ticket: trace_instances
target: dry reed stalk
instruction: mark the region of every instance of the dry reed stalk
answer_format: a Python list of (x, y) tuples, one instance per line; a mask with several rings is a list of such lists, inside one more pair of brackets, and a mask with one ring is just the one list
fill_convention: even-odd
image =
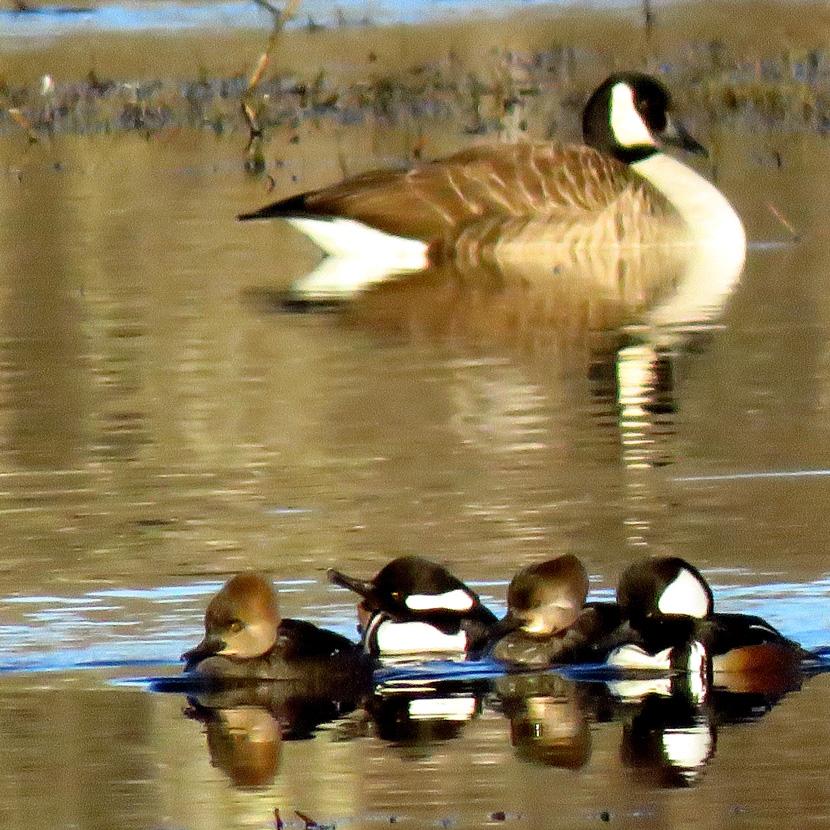
[(248, 156), (247, 165), (249, 169), (258, 172), (264, 167), (261, 148), (262, 130), (258, 114), (252, 103), (252, 98), (269, 65), (271, 56), (281, 32), (286, 22), (295, 16), (299, 8), (301, 0), (288, 0), (282, 9), (277, 9), (266, 0), (253, 0), (272, 15), (273, 25), (266, 46), (249, 78), (246, 88), (241, 97), (241, 109), (249, 129), (249, 140), (246, 150)]
[(784, 215), (779, 209), (770, 202), (767, 202), (767, 206), (772, 214), (790, 234), (793, 242), (800, 241), (801, 235), (789, 220)]

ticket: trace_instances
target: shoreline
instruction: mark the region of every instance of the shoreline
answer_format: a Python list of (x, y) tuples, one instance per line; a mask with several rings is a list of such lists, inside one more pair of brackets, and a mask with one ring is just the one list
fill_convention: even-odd
[[(282, 31), (274, 62), (295, 66), (344, 64), (349, 57), (374, 52), (381, 68), (401, 68), (402, 64), (435, 60), (451, 52), (473, 67), (493, 48), (536, 53), (552, 47), (568, 46), (604, 52), (617, 62), (664, 60), (706, 44), (716, 44), (728, 59), (771, 58), (787, 50), (830, 50), (830, 5), (809, 0), (793, 3), (733, 0), (712, 3), (699, 0), (656, 5), (652, 34), (647, 40), (639, 5), (595, 11), (562, 6), (536, 7), (502, 16), (412, 24), (361, 25), (321, 28), (296, 24)], [(2, 74), (6, 81), (22, 82), (39, 78), (45, 71), (64, 79), (83, 77), (91, 68), (125, 77), (168, 77), (194, 71), (199, 62), (214, 76), (231, 76), (249, 71), (271, 30), (267, 18), (261, 27), (135, 32), (80, 32), (54, 37), (18, 37), (0, 34), (0, 54), (3, 58)], [(303, 22), (307, 15), (301, 4), (296, 20)], [(51, 71), (43, 68), (44, 59), (53, 65)]]
[[(637, 13), (530, 10), (499, 21), (483, 20), (443, 24), (349, 27), (311, 31), (308, 27), (282, 31), (265, 76), (255, 94), (265, 127), (292, 141), (307, 120), (329, 121), (338, 129), (372, 120), (408, 126), (415, 136), (438, 125), (457, 134), (545, 139), (553, 135), (573, 138), (583, 101), (601, 77), (624, 68), (642, 69), (665, 78), (678, 102), (709, 130), (734, 127), (763, 132), (830, 133), (830, 4), (798, 3), (803, 13), (795, 16), (791, 3), (683, 3), (658, 7), (652, 37), (647, 40)], [(247, 131), (240, 113), (241, 94), (269, 35), (263, 30), (211, 31), (198, 33), (78, 35), (45, 42), (9, 43), (0, 36), (0, 134), (13, 135), (22, 125), (9, 111), (21, 112), (36, 134), (95, 134), (136, 130), (149, 134), (172, 127), (191, 127), (220, 135)], [(738, 12), (759, 22), (757, 29), (725, 26), (725, 18)], [(718, 29), (724, 37), (703, 36)]]

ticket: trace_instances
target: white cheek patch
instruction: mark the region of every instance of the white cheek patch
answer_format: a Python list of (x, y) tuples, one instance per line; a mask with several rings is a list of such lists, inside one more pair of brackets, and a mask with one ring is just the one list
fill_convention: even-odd
[(709, 595), (698, 578), (689, 571), (684, 569), (678, 575), (666, 588), (661, 595), (658, 602), (658, 609), (662, 614), (684, 615), (699, 618), (707, 617), (711, 611)]
[(388, 620), (380, 623), (373, 632), (379, 655), (398, 655), (427, 653), (462, 654), (466, 652), (467, 640), (464, 630), (452, 635), (445, 634), (433, 626), (423, 622), (414, 622), (398, 623)]
[(441, 610), (461, 612), (471, 610), (474, 600), (468, 593), (461, 589), (455, 589), (451, 591), (439, 594), (413, 594), (408, 596), (405, 601), (405, 605), (412, 611), (422, 611)]
[(655, 146), (656, 142), (634, 105), (633, 91), (627, 84), (620, 82), (613, 87), (611, 93), (610, 116), (610, 125), (613, 134), (618, 143), (624, 147), (640, 146), (644, 145)]
[(457, 721), (466, 721), (472, 719), (476, 710), (476, 701), (474, 697), (451, 697), (449, 698), (416, 698), (410, 701), (408, 706), (410, 717), (415, 720), (422, 719)]

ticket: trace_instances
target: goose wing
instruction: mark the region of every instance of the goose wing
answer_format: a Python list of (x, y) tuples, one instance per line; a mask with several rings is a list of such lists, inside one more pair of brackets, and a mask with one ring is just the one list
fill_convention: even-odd
[(587, 216), (605, 210), (624, 194), (633, 194), (645, 213), (660, 213), (665, 210), (659, 195), (625, 165), (586, 146), (528, 142), (508, 145), (483, 145), (467, 149), (445, 159), (400, 171), (373, 171), (353, 177), (331, 187), (300, 194), (239, 217), (245, 219), (287, 216), (347, 217), (395, 235), (427, 240), (452, 238), (481, 218), (511, 220)]

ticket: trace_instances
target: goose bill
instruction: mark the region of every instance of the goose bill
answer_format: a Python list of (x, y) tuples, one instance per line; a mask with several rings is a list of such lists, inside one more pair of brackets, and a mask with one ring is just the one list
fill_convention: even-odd
[(698, 142), (687, 130), (681, 122), (667, 115), (667, 122), (665, 130), (659, 134), (664, 144), (678, 147), (691, 153), (708, 157), (708, 152), (705, 147)]

